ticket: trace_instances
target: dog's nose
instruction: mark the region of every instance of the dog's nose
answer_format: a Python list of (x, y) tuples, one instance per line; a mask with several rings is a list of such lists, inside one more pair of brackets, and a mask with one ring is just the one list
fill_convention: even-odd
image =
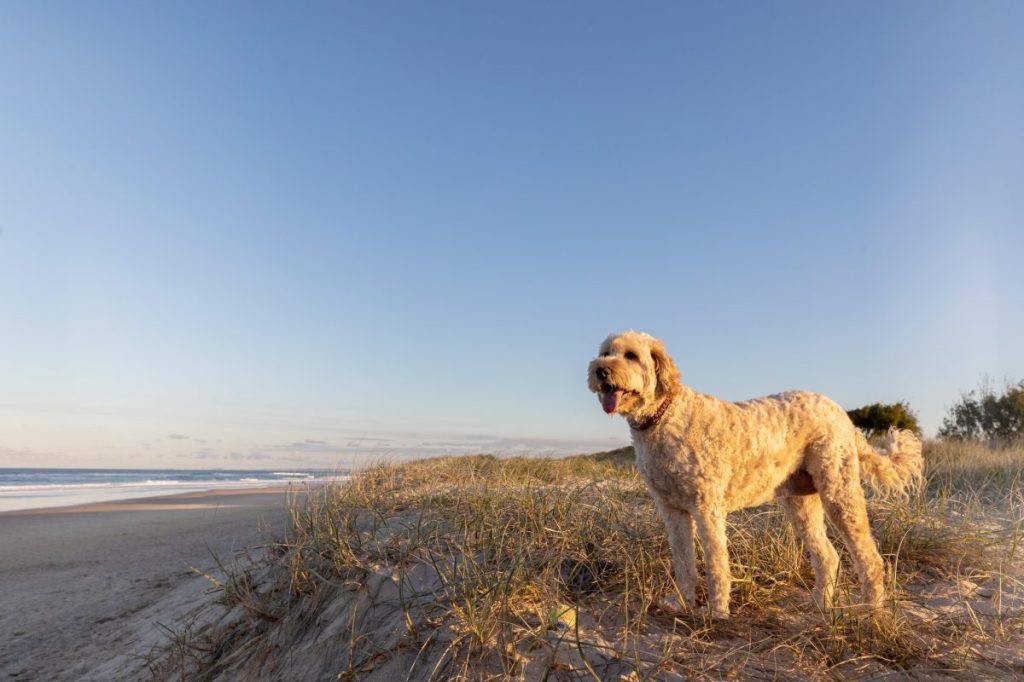
[(595, 374), (598, 379), (603, 380), (607, 379), (609, 373), (607, 369), (603, 367), (596, 368)]

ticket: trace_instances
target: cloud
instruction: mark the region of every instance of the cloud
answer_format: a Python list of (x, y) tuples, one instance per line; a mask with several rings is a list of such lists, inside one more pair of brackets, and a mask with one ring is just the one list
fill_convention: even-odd
[(473, 436), (449, 438), (441, 440), (421, 440), (416, 447), (423, 455), (484, 453), (500, 455), (560, 456), (605, 450), (620, 443), (625, 444), (622, 439), (616, 438), (588, 441), (571, 440), (551, 438), (515, 437), (496, 435), (471, 435)]
[(381, 439), (373, 439), (372, 443), (368, 444), (363, 440), (351, 440), (347, 442), (344, 447), (350, 450), (373, 450), (375, 451), (391, 449), (394, 445), (393, 441)]
[(330, 441), (322, 437), (304, 437), (252, 445), (228, 444), (218, 445), (216, 440), (205, 441), (182, 434), (173, 434), (167, 438), (191, 441), (197, 445), (177, 457), (193, 458), (201, 466), (215, 466), (218, 462), (230, 466), (270, 467), (327, 468), (352, 465), (382, 459), (400, 461), (424, 457), (486, 453), (504, 457), (521, 455), (542, 457), (561, 456), (608, 450), (627, 444), (625, 439), (610, 437), (580, 440), (477, 433), (380, 431), (370, 435), (331, 432)]
[(257, 448), (258, 451), (263, 451), (281, 453), (338, 453), (343, 452), (343, 448), (331, 445), (326, 441), (311, 439), (304, 439), (306, 440), (283, 444), (271, 445)]
[(268, 460), (277, 460), (281, 457), (276, 453), (271, 453), (258, 451), (240, 452), (234, 451), (227, 455), (230, 459), (237, 460), (255, 461)]
[(280, 448), (298, 448), (303, 449), (310, 448), (314, 449), (324, 447), (329, 447), (329, 443), (327, 441), (312, 439), (304, 439), (306, 440), (294, 442), (288, 445), (273, 446)]
[(16, 449), (0, 446), (0, 461), (6, 460), (25, 459), (38, 461), (40, 453), (29, 450), (20, 449)]
[[(419, 444), (420, 446), (429, 448), (438, 447), (453, 447), (457, 448), (462, 447), (467, 447), (470, 443), (463, 441), (437, 441), (433, 442), (429, 441), (424, 441)], [(473, 447), (477, 446), (475, 443)]]

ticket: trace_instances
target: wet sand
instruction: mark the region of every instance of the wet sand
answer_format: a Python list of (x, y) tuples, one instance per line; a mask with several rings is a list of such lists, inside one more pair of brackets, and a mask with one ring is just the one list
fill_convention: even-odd
[(168, 629), (180, 629), (187, 613), (210, 597), (211, 582), (196, 572), (217, 574), (215, 555), (226, 564), (252, 547), (256, 553), (271, 535), (281, 536), (288, 522), (286, 488), (258, 488), (194, 493), (63, 507), (0, 513), (0, 680), (121, 680), (148, 679), (147, 657), (154, 647), (168, 643)]

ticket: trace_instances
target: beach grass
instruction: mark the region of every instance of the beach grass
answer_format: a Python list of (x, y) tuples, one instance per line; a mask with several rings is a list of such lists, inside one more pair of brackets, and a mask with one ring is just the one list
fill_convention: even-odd
[(732, 619), (715, 622), (703, 608), (685, 613), (674, 599), (670, 556), (664, 530), (628, 449), (562, 459), (500, 458), (484, 455), (377, 464), (355, 474), (349, 481), (315, 489), (292, 505), (292, 531), (261, 560), (225, 569), (216, 594), (223, 605), (218, 615), (173, 635), (173, 654), (152, 668), (163, 679), (464, 679), (468, 680), (685, 679), (873, 679), (890, 675), (995, 678), (1024, 674), (1024, 587), (1021, 583), (1024, 519), (1024, 448), (993, 449), (968, 443), (928, 442), (925, 447), (927, 484), (908, 501), (871, 498), (872, 527), (889, 569), (890, 598), (883, 609), (870, 614), (856, 608), (856, 581), (846, 555), (838, 581), (839, 605), (822, 613), (809, 600), (813, 574), (799, 543), (776, 503), (730, 515), (729, 542), (734, 577)]

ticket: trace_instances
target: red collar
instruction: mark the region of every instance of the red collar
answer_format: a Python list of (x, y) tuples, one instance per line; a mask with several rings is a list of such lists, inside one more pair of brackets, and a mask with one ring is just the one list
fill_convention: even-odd
[(630, 428), (636, 431), (644, 431), (649, 429), (655, 425), (661, 418), (667, 410), (676, 395), (672, 392), (662, 403), (656, 412), (650, 417), (641, 422), (637, 423), (629, 420)]

